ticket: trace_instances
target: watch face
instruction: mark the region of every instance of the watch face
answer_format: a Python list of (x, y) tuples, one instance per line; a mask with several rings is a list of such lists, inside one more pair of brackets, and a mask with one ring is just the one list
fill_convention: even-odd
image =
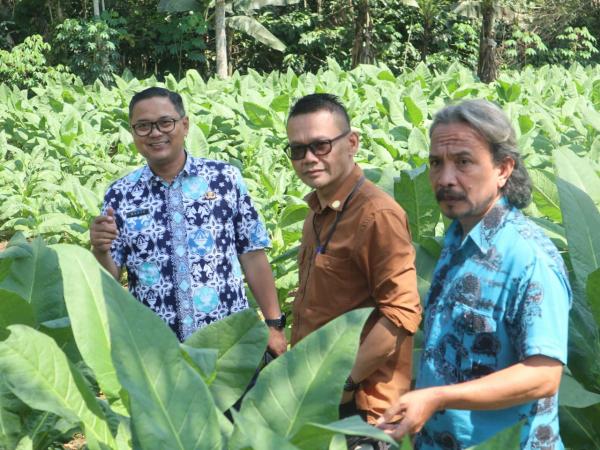
[(268, 326), (277, 328), (282, 329), (285, 327), (286, 323), (286, 318), (285, 314), (283, 314), (277, 319), (266, 319), (265, 322)]

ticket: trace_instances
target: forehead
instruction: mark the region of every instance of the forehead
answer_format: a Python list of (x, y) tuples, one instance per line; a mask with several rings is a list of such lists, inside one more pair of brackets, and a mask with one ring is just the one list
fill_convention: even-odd
[(463, 123), (451, 123), (449, 124), (441, 124), (437, 126), (432, 133), (431, 138), (431, 142), (430, 155), (440, 156), (444, 154), (452, 155), (458, 153), (478, 153), (485, 152), (491, 155), (490, 146), (486, 139), (477, 131), (468, 125)]
[(313, 112), (297, 115), (290, 118), (287, 124), (287, 133), (290, 138), (304, 136), (331, 138), (331, 133), (342, 131), (344, 127), (343, 123), (343, 119), (339, 117), (339, 114), (325, 110), (321, 110)]
[(177, 117), (177, 112), (174, 106), (168, 97), (162, 97), (158, 96), (141, 100), (134, 105), (132, 112), (131, 120), (152, 120), (167, 116), (173, 117)]

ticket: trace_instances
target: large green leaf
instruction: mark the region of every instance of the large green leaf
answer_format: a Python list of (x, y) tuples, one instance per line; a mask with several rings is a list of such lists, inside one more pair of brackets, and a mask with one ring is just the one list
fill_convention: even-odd
[(0, 379), (0, 448), (14, 448), (23, 432), (20, 415), (27, 408), (24, 403), (17, 398), (8, 388), (4, 380)]
[(515, 425), (508, 428), (498, 433), (494, 436), (483, 443), (470, 448), (472, 450), (483, 450), (514, 449), (520, 448), (521, 430), (523, 423), (520, 422)]
[[(263, 369), (256, 383), (243, 400), (240, 414), (249, 420), (256, 421), (281, 436), (290, 439), (307, 423), (329, 423), (337, 419), (339, 403), (342, 393), (343, 383), (353, 364), (359, 343), (359, 337), (364, 323), (370, 313), (370, 309), (360, 309), (344, 314), (303, 339), (290, 351), (279, 357)], [(323, 435), (317, 448), (324, 448), (328, 443), (330, 438)]]
[(95, 258), (91, 253), (79, 247), (64, 244), (51, 247), (56, 252), (62, 276), (65, 301), (71, 322), (71, 327), (80, 353), (87, 364), (94, 372), (99, 385), (109, 399), (115, 399), (119, 397), (120, 386), (111, 358), (111, 351), (109, 331), (100, 267)]
[(13, 292), (0, 289), (0, 328), (4, 328), (13, 324), (22, 324), (32, 326), (34, 326), (35, 323), (33, 311), (31, 305), (18, 295)]
[(394, 195), (396, 200), (404, 209), (408, 216), (410, 228), (413, 240), (418, 242), (425, 238), (435, 236), (435, 227), (439, 221), (440, 211), (428, 178), (428, 171), (424, 165), (419, 168), (411, 171), (402, 171), (394, 186)]
[(242, 434), (244, 444), (238, 445), (235, 441), (231, 443), (230, 450), (236, 450), (239, 448), (243, 448), (248, 444), (252, 449), (269, 450), (300, 450), (300, 448), (294, 445), (287, 438), (277, 434), (267, 426), (254, 418), (242, 415), (233, 410), (232, 413), (236, 427)]
[(560, 406), (576, 408), (585, 408), (600, 402), (600, 394), (593, 393), (586, 390), (568, 371), (563, 374), (559, 390), (559, 402)]
[(32, 408), (51, 412), (69, 420), (82, 423), (91, 448), (111, 448), (114, 442), (104, 415), (92, 393), (86, 386), (82, 376), (68, 361), (66, 357), (51, 338), (29, 327), (22, 325), (9, 326), (10, 336), (0, 344), (0, 372), (10, 390)]
[[(144, 450), (161, 449), (221, 449), (221, 439), (215, 406), (207, 387), (198, 373), (187, 362), (179, 346), (179, 342), (174, 334), (155, 313), (136, 300), (116, 282), (106, 271), (102, 271), (101, 276), (108, 314), (113, 362), (120, 382), (129, 395), (133, 438)], [(88, 270), (101, 270), (97, 267)]]
[(20, 242), (14, 244), (21, 249), (20, 256), (27, 252), (27, 256), (15, 257), (10, 267), (10, 272), (0, 284), (1, 289), (14, 292), (24, 299), (31, 303), (37, 323), (41, 323), (58, 319), (65, 317), (67, 314), (63, 299), (61, 278), (56, 255), (53, 251), (49, 250), (39, 237), (30, 243)]
[(580, 190), (590, 196), (594, 203), (600, 206), (600, 178), (594, 170), (594, 164), (587, 158), (582, 158), (578, 156), (570, 149), (563, 147), (553, 151), (557, 175), (561, 178), (567, 181)]
[(292, 441), (297, 447), (307, 450), (318, 448), (319, 443), (322, 442), (324, 436), (331, 438), (336, 434), (371, 437), (377, 440), (389, 443), (394, 448), (398, 447), (397, 442), (386, 434), (381, 430), (374, 427), (365, 422), (357, 415), (327, 424), (309, 423), (303, 426), (293, 438)]
[(226, 22), (229, 27), (246, 33), (258, 41), (278, 51), (284, 52), (286, 48), (285, 44), (276, 37), (262, 25), (252, 17), (246, 16), (233, 16), (226, 18)]
[(562, 221), (562, 216), (560, 208), (560, 202), (558, 192), (554, 175), (546, 171), (533, 169), (535, 170), (528, 170), (533, 183), (533, 199), (537, 208), (543, 215), (556, 222), (561, 223)]
[(598, 426), (600, 422), (600, 405), (598, 404), (582, 409), (578, 408), (562, 407), (559, 408), (559, 415), (561, 436), (566, 447), (572, 449), (596, 449), (600, 440), (600, 430)]
[(590, 274), (587, 281), (587, 288), (586, 290), (588, 303), (590, 306), (595, 319), (596, 323), (600, 324), (600, 268)]
[(231, 407), (243, 394), (256, 370), (267, 347), (268, 335), (268, 330), (253, 309), (248, 309), (211, 324), (197, 331), (184, 342), (187, 346), (200, 349), (205, 348), (217, 349), (218, 353), (216, 364), (216, 375), (209, 388), (219, 409), (224, 411)]
[[(578, 177), (577, 172), (584, 169), (578, 164), (571, 164), (576, 157), (566, 150), (555, 152), (556, 164), (556, 170), (559, 177), (557, 184), (563, 218), (569, 249), (569, 256), (574, 268), (576, 277), (580, 283), (585, 283), (589, 274), (600, 267), (600, 212), (590, 197), (581, 187), (585, 188), (586, 182)], [(594, 178), (598, 178), (594, 173)]]

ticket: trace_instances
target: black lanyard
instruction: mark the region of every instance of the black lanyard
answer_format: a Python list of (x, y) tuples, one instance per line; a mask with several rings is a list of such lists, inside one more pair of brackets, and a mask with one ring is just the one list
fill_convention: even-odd
[(336, 212), (336, 217), (328, 233), (324, 243), (322, 245), (320, 239), (320, 234), (316, 227), (316, 220), (317, 214), (313, 215), (312, 225), (316, 240), (317, 245), (316, 250), (316, 254), (326, 254), (326, 249), (344, 212), (345, 212), (347, 206), (354, 193), (358, 190), (365, 180), (365, 176), (361, 176), (361, 177), (355, 185), (343, 204), (342, 209), (338, 212)]

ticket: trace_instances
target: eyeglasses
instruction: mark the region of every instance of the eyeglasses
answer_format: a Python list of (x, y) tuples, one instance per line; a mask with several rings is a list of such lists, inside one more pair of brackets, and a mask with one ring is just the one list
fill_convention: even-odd
[(166, 118), (160, 119), (157, 121), (145, 121), (139, 122), (131, 126), (136, 135), (140, 137), (144, 137), (150, 135), (154, 127), (159, 131), (163, 133), (169, 133), (174, 130), (176, 122), (181, 120), (185, 117), (181, 117), (178, 119)]
[(343, 133), (331, 139), (327, 139), (314, 141), (308, 144), (288, 144), (285, 148), (286, 155), (292, 160), (300, 160), (304, 158), (308, 149), (316, 156), (323, 156), (331, 152), (333, 143), (349, 134), (352, 130), (348, 130)]

